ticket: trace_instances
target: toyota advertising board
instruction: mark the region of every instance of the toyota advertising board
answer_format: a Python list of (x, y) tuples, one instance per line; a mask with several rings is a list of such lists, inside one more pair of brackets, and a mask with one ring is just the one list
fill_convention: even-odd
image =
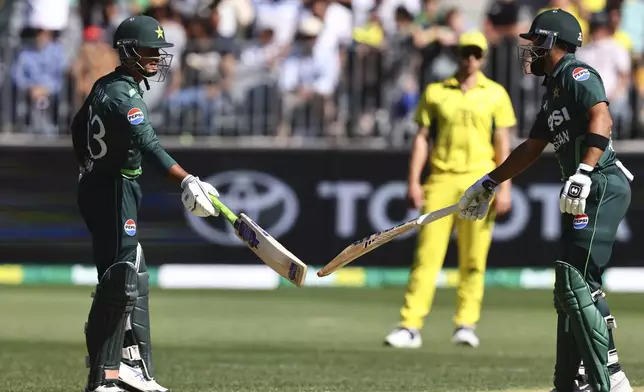
[[(407, 208), (404, 200), (408, 152), (350, 151), (252, 150), (234, 151), (181, 149), (171, 153), (190, 172), (211, 183), (220, 191), (222, 200), (234, 211), (245, 212), (309, 265), (322, 266), (352, 241), (417, 216), (418, 212)], [(71, 149), (1, 149), (0, 179), (4, 185), (0, 191), (0, 255), (4, 261), (22, 263), (87, 263), (90, 256), (87, 233), (75, 206), (77, 174)], [(197, 218), (187, 213), (180, 202), (180, 187), (146, 166), (141, 182), (144, 198), (136, 227), (147, 261), (152, 264), (176, 263), (195, 264), (227, 263), (253, 264), (260, 263), (250, 251), (239, 242), (222, 218)], [(490, 266), (546, 266), (552, 263), (560, 233), (558, 167), (552, 155), (544, 155), (536, 165), (514, 181), (512, 214), (497, 222), (489, 262)], [(622, 160), (636, 176), (631, 210), (619, 229), (613, 266), (637, 266), (643, 264), (636, 242), (644, 233), (640, 223), (644, 215), (638, 178), (644, 178), (644, 157), (637, 155), (621, 155)], [(408, 266), (412, 262), (415, 236), (410, 234), (374, 251), (356, 261), (355, 265), (386, 266)], [(455, 266), (455, 246), (450, 246), (446, 266)]]

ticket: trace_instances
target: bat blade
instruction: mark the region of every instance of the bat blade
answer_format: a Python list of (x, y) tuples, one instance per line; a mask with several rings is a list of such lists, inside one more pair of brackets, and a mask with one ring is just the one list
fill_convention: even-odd
[(317, 274), (320, 277), (327, 276), (363, 255), (387, 243), (405, 233), (415, 228), (418, 224), (416, 219), (403, 223), (381, 232), (376, 233), (357, 241), (349, 245), (332, 260), (323, 267)]
[(288, 250), (273, 237), (249, 217), (242, 212), (238, 217), (234, 224), (235, 232), (238, 237), (267, 265), (280, 275), (300, 288), (305, 282), (308, 266)]
[(327, 276), (365, 254), (385, 244), (411, 230), (421, 225), (425, 225), (459, 211), (458, 204), (454, 204), (439, 210), (422, 215), (419, 217), (402, 223), (384, 231), (376, 233), (355, 242), (348, 246), (333, 259), (322, 268), (317, 274), (320, 277)]

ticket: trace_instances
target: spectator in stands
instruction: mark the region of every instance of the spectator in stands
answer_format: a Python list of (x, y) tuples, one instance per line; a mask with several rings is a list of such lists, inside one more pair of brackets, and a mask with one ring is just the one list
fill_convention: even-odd
[(396, 10), (403, 9), (407, 11), (412, 17), (412, 22), (416, 14), (421, 12), (421, 0), (381, 0), (378, 5), (378, 15), (382, 23), (386, 35), (389, 36), (396, 34), (399, 28), (399, 24), (396, 19), (397, 18), (397, 14)]
[(632, 53), (637, 58), (641, 58), (642, 54), (644, 51), (644, 23), (641, 22), (644, 21), (644, 1), (640, 0), (626, 0), (622, 2), (621, 13), (620, 30), (627, 34), (632, 43)]
[(420, 86), (424, 86), (430, 83), (447, 78), (453, 74), (458, 67), (455, 52), (455, 46), (459, 36), (465, 29), (462, 12), (457, 8), (451, 8), (446, 11), (443, 17), (439, 19), (439, 24), (433, 28), (422, 33), (422, 37), (417, 32), (414, 38), (414, 44), (420, 51), (422, 56), (420, 78)]
[(520, 43), (519, 33), (529, 29), (532, 19), (530, 12), (525, 6), (521, 6), (516, 0), (496, 0), (491, 5), (487, 13), (483, 29), (489, 43), (488, 55), (484, 69), (484, 73), (493, 80), (502, 85), (508, 92), (514, 107), (517, 113), (520, 126), (528, 125), (533, 119), (539, 106), (541, 95), (536, 89), (540, 82), (530, 79), (526, 79), (522, 69), (522, 63), (517, 55), (517, 48)]
[(256, 18), (255, 22), (265, 26), (269, 26), (273, 29), (276, 42), (281, 46), (286, 47), (292, 43), (297, 31), (299, 20), (303, 7), (302, 3), (298, 0), (254, 0)]
[(77, 110), (91, 90), (96, 80), (114, 70), (119, 64), (119, 60), (117, 54), (107, 42), (104, 36), (104, 32), (99, 26), (88, 26), (84, 31), (83, 37), (84, 41), (80, 49), (77, 57), (72, 64), (71, 69), (71, 75), (74, 82), (74, 90), (73, 105)]
[[(280, 70), (279, 87), (282, 94), (282, 115), (277, 135), (281, 137), (292, 136), (320, 136), (325, 130), (326, 126), (332, 118), (334, 113), (333, 102), (333, 95), (338, 84), (340, 73), (340, 62), (338, 57), (325, 58), (313, 55), (316, 39), (323, 29), (322, 23), (318, 18), (308, 17), (301, 22), (299, 27), (297, 45), (292, 53), (283, 63)], [(302, 120), (308, 120), (304, 125)]]
[(186, 112), (191, 112), (191, 119), (195, 121), (196, 128), (201, 133), (207, 130), (216, 131), (219, 127), (214, 123), (221, 122), (224, 109), (228, 106), (230, 89), (233, 81), (236, 62), (235, 54), (237, 50), (234, 40), (219, 36), (210, 19), (198, 18), (188, 21), (188, 39), (185, 50), (180, 60), (183, 66), (173, 74), (173, 78), (179, 78), (181, 88), (167, 97), (166, 105), (174, 120)]
[(576, 57), (587, 63), (598, 71), (603, 81), (607, 97), (611, 103), (609, 107), (613, 120), (613, 136), (618, 137), (626, 132), (630, 134), (630, 115), (629, 92), (631, 85), (631, 63), (629, 53), (624, 47), (619, 45), (613, 34), (608, 12), (601, 12), (592, 15), (590, 22), (590, 42), (578, 49)]
[(251, 0), (214, 0), (211, 5), (211, 9), (215, 9), (216, 14), (219, 19), (217, 27), (217, 31), (221, 37), (234, 38), (241, 32), (245, 31), (255, 19), (255, 12)]
[(423, 7), (420, 13), (415, 17), (414, 23), (419, 26), (423, 29), (426, 30), (437, 24), (439, 16), (439, 7), (438, 0), (423, 0)]
[(41, 2), (39, 8), (32, 8), (27, 18), (27, 27), (23, 33), (24, 40), (11, 71), (13, 81), (18, 94), (16, 103), (17, 116), (16, 120), (21, 125), (25, 105), (29, 113), (26, 122), (33, 133), (42, 133), (48, 136), (54, 136), (58, 131), (57, 119), (58, 98), (64, 87), (64, 81), (69, 63), (63, 46), (56, 39), (58, 32), (63, 29), (68, 17), (69, 9), (51, 8), (61, 6), (57, 1), (53, 1), (45, 4)]
[(628, 34), (620, 28), (622, 11), (621, 12), (622, 0), (609, 0), (605, 10), (608, 16), (608, 22), (607, 26), (610, 34), (620, 46), (621, 46), (630, 54), (633, 50), (633, 44), (632, 40)]

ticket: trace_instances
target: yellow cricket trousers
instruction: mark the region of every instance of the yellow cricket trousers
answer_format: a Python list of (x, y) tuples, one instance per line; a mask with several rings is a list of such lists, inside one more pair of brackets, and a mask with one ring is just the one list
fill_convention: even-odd
[[(484, 276), (489, 248), (491, 243), (494, 220), (494, 214), (492, 206), (487, 217), (482, 220), (472, 221), (458, 219), (457, 215), (449, 216), (421, 227), (418, 234), (418, 244), (405, 296), (405, 303), (401, 310), (401, 327), (421, 329), (424, 323), (425, 316), (429, 313), (435, 292), (437, 276), (443, 265), (451, 234), (455, 225), (458, 245), (458, 265), (460, 276), (457, 292), (457, 308), (453, 320), (456, 326), (473, 326), (479, 321), (484, 289)], [(446, 173), (431, 175), (424, 186), (425, 200), (422, 210), (422, 214), (437, 210), (458, 202), (464, 191), (488, 171), (464, 174)]]

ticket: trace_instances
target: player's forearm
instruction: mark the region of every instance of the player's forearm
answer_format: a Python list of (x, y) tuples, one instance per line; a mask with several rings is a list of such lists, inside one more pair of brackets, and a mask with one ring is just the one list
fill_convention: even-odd
[(529, 167), (539, 156), (548, 143), (544, 140), (532, 139), (527, 139), (513, 151), (509, 155), (506, 160), (488, 175), (498, 184), (501, 184), (519, 174)]
[[(591, 110), (591, 114), (589, 124), (588, 134), (594, 134), (602, 138), (606, 138), (605, 142), (607, 143), (607, 140), (610, 136), (612, 121), (608, 109), (603, 110), (599, 109), (597, 110)], [(592, 146), (592, 142), (587, 139), (589, 146), (581, 162), (592, 167), (596, 166), (604, 150), (598, 147)]]
[[(501, 165), (508, 158), (510, 154), (510, 131), (506, 128), (500, 128), (495, 131), (494, 138), (495, 160), (497, 167)], [(509, 180), (503, 182), (500, 186), (503, 190), (509, 190), (511, 186), (511, 180), (507, 179)]]
[(168, 171), (178, 163), (165, 151), (165, 150), (157, 140), (153, 140), (153, 141), (141, 147), (141, 150), (146, 160), (150, 162), (155, 166), (161, 171)]
[(419, 183), (421, 180), (422, 171), (426, 164), (429, 151), (429, 143), (427, 139), (426, 133), (421, 131), (416, 135), (413, 143), (411, 155), (409, 163), (408, 183)]
[(189, 175), (179, 164), (175, 164), (168, 169), (168, 173), (170, 177), (171, 178), (177, 182), (181, 183), (184, 178)]

